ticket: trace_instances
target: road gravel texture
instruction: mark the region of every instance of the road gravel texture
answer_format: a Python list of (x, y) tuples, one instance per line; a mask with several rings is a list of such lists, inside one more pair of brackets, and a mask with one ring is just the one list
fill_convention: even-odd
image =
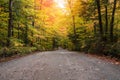
[(69, 51), (65, 50), (57, 50), (55, 51), (39, 52), (35, 54), (19, 58), (20, 59), (16, 59), (6, 62), (4, 62), (0, 63), (0, 80), (120, 80), (120, 65), (113, 64), (110, 62), (105, 61), (91, 56), (87, 56), (87, 55), (82, 53)]

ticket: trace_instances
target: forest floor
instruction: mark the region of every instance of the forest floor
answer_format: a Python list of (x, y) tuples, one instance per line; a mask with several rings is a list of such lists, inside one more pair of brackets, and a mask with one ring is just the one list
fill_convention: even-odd
[(38, 52), (35, 54), (30, 55), (23, 57), (18, 58), (5, 62), (1, 62), (0, 65), (0, 80), (120, 80), (120, 64), (117, 64), (105, 59), (96, 57), (92, 55), (82, 53), (78, 52), (69, 51), (65, 50), (58, 50), (54, 51)]

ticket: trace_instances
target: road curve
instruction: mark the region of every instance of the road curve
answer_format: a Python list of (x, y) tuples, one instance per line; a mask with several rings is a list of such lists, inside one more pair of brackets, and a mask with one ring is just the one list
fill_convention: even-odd
[(7, 62), (0, 63), (0, 80), (120, 80), (120, 65), (116, 65), (106, 61), (89, 56), (88, 56), (85, 54), (80, 53), (76, 52), (73, 52), (65, 50), (58, 50), (56, 51), (38, 52), (39, 53), (35, 54), (24, 57), (17, 59), (12, 60)]

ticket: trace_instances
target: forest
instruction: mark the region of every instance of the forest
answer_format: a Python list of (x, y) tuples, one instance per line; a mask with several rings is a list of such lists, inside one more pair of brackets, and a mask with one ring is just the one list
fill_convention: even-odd
[(120, 0), (0, 0), (0, 56), (1, 58), (5, 57), (9, 57), (15, 55), (22, 55), (37, 51), (44, 51), (55, 50), (59, 47), (73, 51), (79, 51), (87, 53), (93, 53), (108, 56), (115, 57), (120, 59)]

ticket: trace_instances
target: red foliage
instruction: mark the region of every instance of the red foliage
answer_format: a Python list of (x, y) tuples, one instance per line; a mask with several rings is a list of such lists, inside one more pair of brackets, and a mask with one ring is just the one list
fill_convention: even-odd
[(44, 7), (51, 7), (53, 5), (54, 1), (52, 0), (44, 0), (44, 4), (43, 2)]

